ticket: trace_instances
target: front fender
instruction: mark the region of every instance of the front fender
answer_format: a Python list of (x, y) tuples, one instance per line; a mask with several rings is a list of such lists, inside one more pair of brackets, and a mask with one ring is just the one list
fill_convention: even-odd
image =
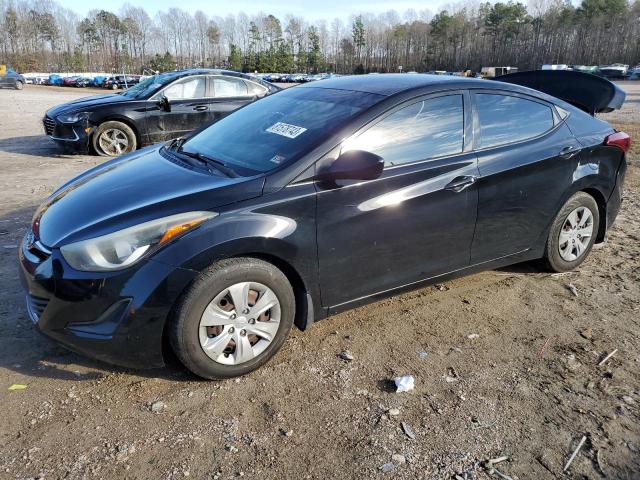
[[(244, 210), (223, 213), (156, 254), (153, 260), (196, 272), (201, 272), (214, 263), (226, 258), (244, 256), (262, 258), (272, 263), (282, 270), (289, 279), (296, 293), (297, 301), (301, 296), (304, 300), (301, 307), (309, 310), (303, 315), (304, 319), (296, 318), (296, 324), (302, 328), (306, 327), (308, 318), (320, 319), (326, 317), (326, 312), (321, 306), (320, 288), (317, 273), (317, 253), (315, 225), (315, 208), (300, 208), (288, 209), (287, 215), (263, 212), (266, 210), (279, 210), (272, 205), (261, 211)], [(309, 200), (315, 202), (315, 195)]]

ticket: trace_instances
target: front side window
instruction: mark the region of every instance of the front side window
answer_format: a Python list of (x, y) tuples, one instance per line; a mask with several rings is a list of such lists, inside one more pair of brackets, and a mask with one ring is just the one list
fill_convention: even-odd
[(214, 95), (217, 98), (248, 96), (248, 90), (247, 85), (244, 81), (240, 79), (215, 77), (213, 81)]
[(205, 77), (200, 76), (198, 77), (193, 77), (180, 80), (172, 84), (164, 90), (164, 95), (170, 100), (195, 99), (204, 98), (205, 94), (206, 82)]
[(498, 94), (476, 94), (475, 99), (480, 125), (480, 147), (484, 148), (497, 146), (524, 140), (538, 136), (553, 128), (554, 122), (551, 108), (541, 103), (518, 97)]
[(355, 150), (365, 150), (381, 156), (387, 166), (392, 166), (461, 153), (463, 149), (464, 133), (463, 95), (449, 95), (416, 102), (391, 114), (358, 136), (346, 141), (342, 151)]

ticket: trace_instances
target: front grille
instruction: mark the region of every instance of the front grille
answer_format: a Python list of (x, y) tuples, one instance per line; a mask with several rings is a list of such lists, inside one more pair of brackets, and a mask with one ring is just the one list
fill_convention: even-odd
[(38, 240), (36, 240), (34, 234), (30, 229), (25, 236), (22, 244), (22, 248), (25, 255), (30, 254), (31, 256), (30, 261), (38, 263), (42, 262), (48, 259), (51, 255), (51, 250), (45, 246)]
[(55, 121), (46, 115), (43, 120), (44, 127), (46, 135), (51, 136), (55, 135), (54, 134), (55, 126)]
[(51, 251), (45, 247), (38, 241), (37, 241), (28, 247), (29, 252), (33, 254), (38, 257), (42, 262), (51, 256)]
[(27, 293), (27, 306), (32, 322), (36, 323), (45, 310), (50, 300), (45, 298), (35, 296)]

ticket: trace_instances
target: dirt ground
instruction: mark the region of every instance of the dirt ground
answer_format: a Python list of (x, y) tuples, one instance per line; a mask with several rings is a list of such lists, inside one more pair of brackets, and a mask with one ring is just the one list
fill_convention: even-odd
[[(72, 354), (36, 333), (27, 317), (18, 278), (16, 250), (36, 206), (60, 183), (103, 160), (98, 157), (61, 155), (43, 134), (40, 120), (48, 107), (85, 95), (86, 91), (27, 86), (24, 91), (0, 90), (0, 416), (0, 478), (196, 478), (329, 479), (395, 478), (640, 479), (640, 215), (640, 84), (624, 84), (629, 94), (623, 111), (609, 116), (613, 123), (637, 139), (631, 155), (623, 210), (606, 243), (596, 248), (580, 270), (566, 275), (549, 275), (531, 263), (483, 273), (398, 296), (324, 320), (305, 332), (294, 331), (280, 353), (262, 369), (236, 381), (201, 382), (175, 364), (164, 370), (136, 371), (112, 367)], [(389, 381), (397, 375), (414, 375), (417, 387), (409, 393), (394, 393)], [(562, 469), (583, 436), (587, 439), (566, 473)], [(482, 462), (505, 455), (510, 459), (495, 465), (501, 477)], [(338, 358), (345, 349), (353, 356), (352, 362)], [(614, 350), (615, 354), (602, 367), (597, 364)], [(26, 389), (9, 391), (13, 384), (26, 384)]]

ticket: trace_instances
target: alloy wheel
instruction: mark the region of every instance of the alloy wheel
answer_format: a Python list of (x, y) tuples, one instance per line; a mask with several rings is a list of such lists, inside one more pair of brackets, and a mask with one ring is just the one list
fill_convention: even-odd
[(106, 155), (113, 156), (119, 155), (127, 151), (129, 144), (129, 140), (126, 134), (121, 130), (113, 128), (103, 131), (98, 140), (99, 146)]
[(581, 257), (588, 249), (593, 233), (593, 214), (589, 208), (582, 206), (573, 210), (567, 217), (564, 222), (559, 235), (558, 249), (561, 257), (568, 262), (572, 262)]
[(226, 365), (238, 365), (253, 359), (262, 353), (274, 339), (279, 328), (281, 315), (280, 302), (273, 290), (260, 283), (254, 282), (241, 282), (224, 289), (209, 303), (202, 314), (199, 326), (199, 338), (201, 347), (207, 356), (218, 363)]

